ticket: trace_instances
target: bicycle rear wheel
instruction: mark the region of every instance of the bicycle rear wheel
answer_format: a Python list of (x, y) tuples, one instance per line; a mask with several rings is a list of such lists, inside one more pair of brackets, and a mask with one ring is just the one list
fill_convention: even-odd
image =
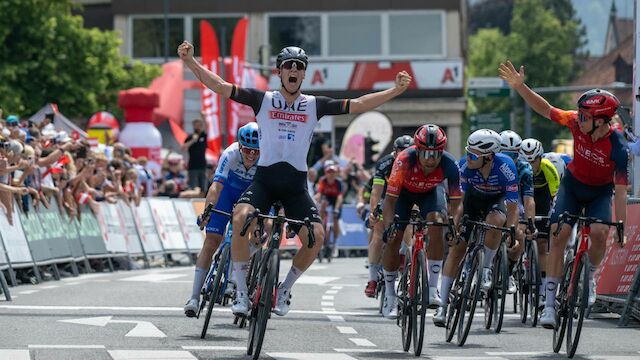
[(223, 277), (225, 276), (227, 267), (229, 263), (230, 251), (230, 247), (225, 245), (220, 256), (217, 263), (216, 272), (212, 285), (212, 290), (208, 297), (209, 297), (209, 301), (207, 310), (204, 321), (203, 327), (201, 333), (201, 339), (205, 338), (208, 328), (213, 309), (221, 291), (223, 281)]
[(405, 262), (404, 270), (400, 279), (398, 286), (398, 320), (401, 326), (401, 332), (403, 351), (407, 352), (410, 348), (412, 336), (412, 325), (413, 327), (411, 311), (412, 311), (411, 302), (409, 294), (409, 277), (410, 279), (413, 264), (409, 264), (409, 258), (407, 255)]
[(411, 307), (413, 342), (414, 356), (420, 356), (423, 345), (425, 330), (425, 318), (429, 303), (429, 287), (427, 271), (425, 260), (425, 254), (423, 250), (417, 253), (417, 260), (415, 264), (412, 264), (412, 270), (414, 273), (413, 283), (411, 285), (414, 290), (414, 297), (411, 302)]
[(509, 278), (509, 270), (506, 243), (502, 242), (496, 255), (496, 260), (494, 266), (494, 283), (493, 281), (494, 307), (493, 311), (494, 319), (494, 330), (496, 333), (500, 333), (503, 323), (508, 286)]
[(538, 259), (538, 249), (537, 244), (534, 240), (529, 248), (528, 261), (527, 281), (528, 285), (528, 298), (529, 312), (531, 319), (531, 326), (536, 327), (537, 325), (539, 308), (538, 302), (541, 284), (541, 276)]
[(569, 261), (565, 262), (564, 269), (564, 276), (561, 281), (560, 288), (556, 297), (556, 327), (554, 328), (553, 339), (553, 351), (558, 353), (563, 343), (567, 325), (567, 292), (571, 276), (573, 259), (567, 257)]
[(575, 275), (573, 278), (573, 293), (568, 297), (567, 306), (567, 332), (566, 347), (567, 355), (570, 359), (574, 357), (579, 341), (585, 313), (588, 306), (589, 286), (589, 270), (587, 253), (582, 253), (579, 259), (575, 260), (580, 262), (578, 262)]
[(465, 280), (463, 291), (461, 296), (460, 315), (458, 326), (458, 346), (463, 346), (468, 336), (477, 304), (480, 298), (480, 294), (484, 259), (484, 252), (482, 248), (471, 255), (473, 258), (471, 266)]
[(530, 259), (526, 251), (520, 258), (514, 269), (514, 275), (517, 286), (517, 291), (514, 298), (517, 300), (521, 323), (526, 323), (528, 315), (529, 303), (529, 280), (528, 276), (530, 264)]
[(464, 265), (458, 267), (458, 272), (455, 279), (449, 294), (442, 294), (448, 297), (448, 308), (445, 327), (446, 331), (446, 342), (450, 342), (456, 333), (460, 314), (461, 296), (464, 285), (463, 273), (462, 269)]
[(259, 357), (265, 334), (268, 320), (270, 318), (275, 291), (275, 288), (278, 276), (278, 253), (274, 251), (270, 254), (270, 258), (268, 260), (266, 273), (261, 284), (260, 296), (258, 302), (258, 307), (255, 330), (256, 331), (255, 348), (253, 354), (253, 359), (257, 360)]

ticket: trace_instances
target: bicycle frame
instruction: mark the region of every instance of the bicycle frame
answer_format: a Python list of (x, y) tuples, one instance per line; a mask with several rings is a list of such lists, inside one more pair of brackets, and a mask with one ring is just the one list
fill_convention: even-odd
[[(590, 226), (583, 226), (580, 233), (580, 241), (578, 247), (577, 253), (574, 255), (574, 259), (580, 259), (581, 256), (588, 251), (589, 247), (589, 242), (591, 229)], [(576, 274), (579, 262), (574, 260), (572, 266), (572, 271), (570, 279), (569, 286), (567, 290), (567, 294), (568, 298), (571, 298), (575, 289), (574, 286), (574, 281), (575, 277), (580, 275)]]

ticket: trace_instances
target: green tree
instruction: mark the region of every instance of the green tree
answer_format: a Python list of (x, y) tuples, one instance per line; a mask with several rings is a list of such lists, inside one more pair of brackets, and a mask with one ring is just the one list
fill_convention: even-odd
[(152, 79), (160, 75), (161, 69), (157, 66), (133, 62), (119, 54), (120, 38), (115, 32), (83, 28), (83, 18), (71, 14), (72, 0), (2, 0), (0, 6), (0, 41), (3, 45), (0, 49), (0, 106), (8, 113), (17, 113), (24, 116), (32, 114), (47, 102), (57, 103), (63, 112), (73, 118), (86, 118), (92, 113), (100, 110), (117, 111), (117, 95), (119, 90), (136, 86), (148, 86)]

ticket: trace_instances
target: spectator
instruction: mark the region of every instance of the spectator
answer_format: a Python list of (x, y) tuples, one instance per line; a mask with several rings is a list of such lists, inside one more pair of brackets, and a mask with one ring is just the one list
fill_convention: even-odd
[(178, 154), (169, 154), (167, 160), (167, 173), (164, 177), (165, 182), (169, 180), (173, 180), (178, 192), (180, 192), (186, 189), (186, 177), (185, 173), (183, 169), (183, 163), (182, 156)]
[(206, 159), (205, 155), (207, 147), (207, 135), (204, 129), (204, 122), (200, 119), (196, 119), (192, 122), (194, 130), (194, 133), (190, 135), (181, 147), (183, 151), (188, 149), (189, 155), (187, 170), (188, 168), (188, 184), (190, 189), (200, 188), (203, 193), (207, 188), (206, 166)]

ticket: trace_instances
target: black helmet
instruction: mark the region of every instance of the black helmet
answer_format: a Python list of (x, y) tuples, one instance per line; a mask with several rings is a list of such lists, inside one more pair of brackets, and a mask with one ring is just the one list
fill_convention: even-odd
[(414, 145), (414, 141), (412, 137), (408, 135), (404, 135), (395, 139), (393, 147), (394, 151), (401, 151), (413, 145)]
[(308, 64), (308, 57), (303, 49), (295, 46), (290, 46), (282, 49), (277, 56), (276, 62), (276, 66), (279, 70), (282, 63), (287, 60), (294, 59), (298, 60), (304, 63), (306, 68)]

